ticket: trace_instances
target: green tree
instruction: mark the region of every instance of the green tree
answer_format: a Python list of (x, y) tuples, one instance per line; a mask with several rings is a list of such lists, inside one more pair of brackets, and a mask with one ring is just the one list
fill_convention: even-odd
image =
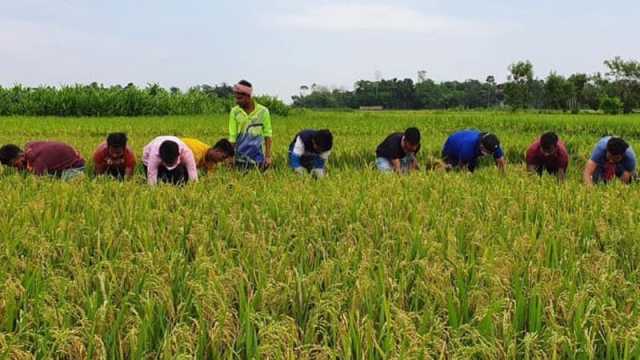
[(632, 112), (634, 107), (640, 103), (640, 62), (633, 60), (624, 60), (618, 56), (613, 59), (604, 61), (604, 63), (609, 69), (607, 76), (614, 77), (616, 95), (618, 96), (623, 103), (623, 109), (624, 113), (628, 113)]
[(530, 88), (533, 82), (533, 66), (530, 61), (520, 61), (512, 64), (508, 67), (510, 74), (508, 77), (508, 82), (505, 86), (504, 90), (507, 104), (508, 105), (515, 109), (526, 108), (529, 106), (530, 96)]

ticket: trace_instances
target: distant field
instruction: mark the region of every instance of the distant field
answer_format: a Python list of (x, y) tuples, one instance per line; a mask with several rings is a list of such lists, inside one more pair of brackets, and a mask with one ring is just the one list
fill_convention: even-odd
[[(544, 115), (477, 112), (307, 112), (273, 118), (275, 169), (263, 174), (222, 170), (184, 188), (145, 186), (141, 177), (127, 184), (91, 177), (72, 183), (23, 176), (0, 169), (0, 358), (138, 359), (142, 358), (269, 359), (590, 358), (640, 359), (640, 185), (615, 184), (588, 189), (581, 184), (580, 172), (596, 141), (605, 134), (620, 134), (640, 152), (640, 115), (612, 117), (593, 115)], [(126, 131), (139, 158), (144, 145), (155, 136), (168, 134), (199, 138), (210, 143), (226, 135), (226, 116), (149, 118), (0, 118), (0, 144), (55, 139), (74, 145), (87, 159), (109, 131)], [(373, 170), (375, 146), (387, 135), (410, 126), (418, 126), (424, 136), (420, 162), (437, 157), (448, 134), (468, 126), (494, 132), (501, 138), (509, 163), (506, 177), (501, 177), (489, 160), (475, 175), (426, 171), (406, 176), (384, 176)], [(286, 150), (294, 134), (302, 128), (331, 128), (336, 143), (329, 163), (329, 176), (321, 181), (297, 177), (286, 168)], [(536, 136), (554, 129), (567, 144), (572, 157), (568, 182), (560, 185), (551, 177), (531, 177), (524, 172), (523, 153)]]

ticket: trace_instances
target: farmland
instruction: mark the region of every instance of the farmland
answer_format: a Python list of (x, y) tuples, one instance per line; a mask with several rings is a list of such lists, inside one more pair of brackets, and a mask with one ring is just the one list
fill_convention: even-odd
[[(19, 175), (5, 169), (0, 174), (0, 358), (86, 358), (97, 359), (182, 358), (263, 359), (588, 358), (632, 359), (640, 356), (640, 186), (619, 184), (590, 188), (581, 185), (580, 172), (595, 142), (604, 134), (618, 134), (640, 151), (640, 116), (549, 115), (478, 112), (344, 112), (296, 112), (287, 117), (273, 117), (275, 168), (265, 173), (242, 174), (223, 169), (184, 188), (144, 186), (141, 176), (129, 184), (89, 177), (70, 183)], [(156, 135), (194, 136), (210, 143), (226, 134), (226, 115), (203, 117), (130, 118), (1, 118), (0, 144), (53, 139), (73, 144), (87, 159), (109, 131), (128, 131), (132, 147), (140, 158), (143, 146)], [(470, 126), (498, 134), (510, 164), (504, 177), (489, 162), (474, 174), (424, 171), (406, 176), (382, 176), (372, 168), (375, 146), (390, 132), (418, 125), (423, 137), (420, 164), (437, 155), (449, 132)], [(286, 169), (286, 150), (295, 133), (302, 128), (332, 128), (336, 146), (329, 161), (329, 176), (321, 181), (298, 177)], [(572, 158), (567, 182), (559, 184), (549, 176), (540, 178), (527, 175), (522, 163), (524, 150), (535, 137), (552, 129), (566, 142)]]

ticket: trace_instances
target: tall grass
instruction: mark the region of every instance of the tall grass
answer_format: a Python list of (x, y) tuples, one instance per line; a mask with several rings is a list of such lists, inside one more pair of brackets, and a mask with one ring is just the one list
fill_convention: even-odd
[[(616, 184), (588, 189), (581, 185), (578, 170), (600, 134), (614, 132), (638, 145), (638, 126), (635, 118), (475, 114), (394, 113), (368, 114), (310, 113), (274, 119), (276, 166), (271, 172), (242, 174), (223, 170), (184, 188), (145, 186), (140, 176), (131, 184), (89, 178), (72, 184), (2, 172), (0, 186), (0, 358), (136, 359), (140, 358), (277, 359), (570, 358), (639, 359), (640, 355), (640, 298), (639, 187)], [(416, 123), (424, 135), (422, 159), (436, 155), (448, 132), (461, 127), (478, 127), (499, 133), (511, 162), (505, 178), (489, 165), (474, 174), (423, 172), (401, 177), (380, 175), (371, 168), (375, 146), (388, 133)], [(225, 115), (205, 117), (76, 120), (17, 118), (2, 119), (1, 143), (47, 138), (70, 142), (88, 156), (109, 130), (128, 130), (133, 148), (139, 153), (147, 141), (160, 133), (196, 136), (211, 142), (225, 134)], [(289, 140), (299, 128), (331, 127), (337, 137), (328, 177), (320, 181), (295, 176), (283, 165)], [(526, 145), (546, 129), (556, 129), (568, 143), (574, 158), (567, 183), (527, 175), (521, 162)]]

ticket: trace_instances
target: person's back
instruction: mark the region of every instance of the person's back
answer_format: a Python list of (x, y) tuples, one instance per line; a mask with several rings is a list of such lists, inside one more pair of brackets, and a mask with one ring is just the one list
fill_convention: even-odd
[(305, 169), (309, 171), (314, 177), (319, 178), (324, 176), (325, 172), (325, 165), (330, 155), (333, 144), (333, 134), (327, 129), (315, 130), (307, 129), (298, 132), (290, 144), (289, 149), (289, 165), (296, 173), (303, 174)]
[(53, 141), (36, 141), (27, 143), (25, 149), (25, 156), (27, 164), (27, 169), (37, 175), (50, 175), (61, 176), (64, 171), (75, 169), (84, 169), (85, 161), (79, 152), (69, 145), (61, 142)]
[(206, 154), (210, 147), (209, 145), (197, 139), (193, 138), (179, 138), (192, 152), (198, 168), (203, 170), (205, 167), (205, 160)]

